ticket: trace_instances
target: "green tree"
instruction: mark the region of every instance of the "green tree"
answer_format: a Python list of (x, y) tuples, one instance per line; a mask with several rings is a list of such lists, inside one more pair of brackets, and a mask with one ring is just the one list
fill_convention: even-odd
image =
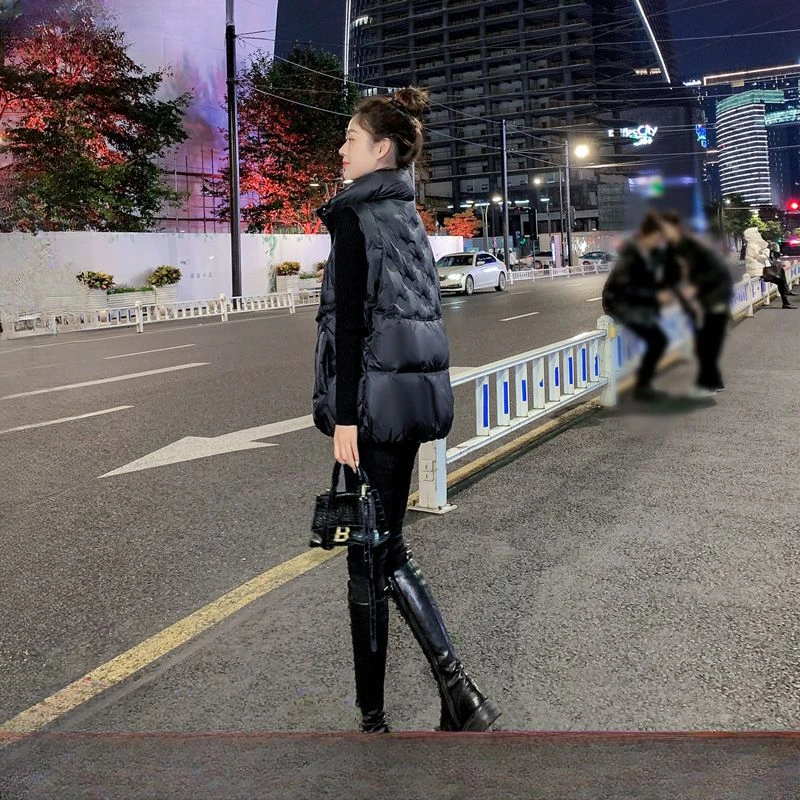
[(744, 231), (748, 228), (757, 226), (754, 217), (758, 219), (750, 205), (740, 194), (733, 194), (724, 198), (723, 205), (724, 230), (738, 239), (742, 239)]
[[(308, 233), (316, 232), (320, 224), (314, 212), (337, 188), (341, 173), (341, 158), (337, 153), (343, 142), (348, 119), (360, 95), (354, 84), (345, 83), (341, 64), (335, 56), (308, 47), (296, 47), (286, 61), (261, 55), (255, 57), (238, 77), (240, 191), (250, 197), (242, 204), (242, 216), (249, 232), (271, 231), (275, 226), (299, 227)], [(227, 179), (209, 186), (210, 193), (223, 198), (218, 212), (223, 220), (230, 217)], [(226, 179), (229, 173), (225, 167), (222, 177)]]
[(23, 30), (18, 27), (5, 39), (4, 60), (0, 67), (0, 116), (7, 155), (0, 192), (0, 230), (62, 230), (144, 231), (151, 228), (164, 205), (177, 202), (181, 195), (166, 187), (155, 159), (187, 137), (182, 125), (182, 114), (191, 97), (184, 95), (167, 101), (156, 99), (163, 79), (163, 72), (147, 73), (128, 56), (121, 31), (96, 20), (90, 3), (56, 3), (52, 14)]

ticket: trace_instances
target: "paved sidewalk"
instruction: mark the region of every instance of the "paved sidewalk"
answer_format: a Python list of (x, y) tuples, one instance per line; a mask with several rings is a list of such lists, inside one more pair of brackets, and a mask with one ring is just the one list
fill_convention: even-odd
[[(411, 515), (407, 536), (437, 595), (462, 656), (477, 680), (503, 707), (500, 730), (577, 731), (793, 730), (800, 728), (800, 616), (798, 602), (800, 444), (795, 428), (800, 412), (800, 316), (771, 305), (732, 330), (723, 362), (728, 391), (705, 403), (678, 400), (653, 408), (628, 401), (615, 410), (598, 412), (454, 494), (457, 510), (442, 517)], [(346, 616), (344, 559), (338, 558), (273, 592), (236, 617), (56, 724), (57, 732), (352, 731), (356, 725)], [(393, 613), (386, 709), (396, 731), (429, 730), (437, 724), (436, 689), (412, 637)], [(6, 798), (36, 797), (36, 781), (51, 780), (61, 758), (36, 759), (36, 744), (6, 750)], [(669, 370), (658, 383), (677, 394), (690, 388), (694, 368), (688, 365)], [(513, 758), (512, 739), (499, 738), (494, 758)], [(178, 770), (181, 748), (166, 748), (164, 758)], [(263, 797), (293, 797), (289, 772), (285, 791)], [(287, 530), (286, 535), (304, 541), (303, 530)], [(182, 776), (191, 783), (190, 756)], [(111, 749), (95, 758), (114, 759)]]

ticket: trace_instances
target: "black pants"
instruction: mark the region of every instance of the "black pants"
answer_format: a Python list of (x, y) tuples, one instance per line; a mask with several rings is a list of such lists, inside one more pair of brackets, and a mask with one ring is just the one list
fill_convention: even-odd
[(789, 289), (785, 274), (782, 270), (778, 276), (763, 275), (763, 280), (777, 285), (779, 293), (781, 297), (783, 305), (788, 305), (789, 303), (788, 293)]
[(699, 369), (697, 385), (704, 388), (714, 389), (723, 386), (722, 378), (718, 365), (728, 325), (728, 313), (706, 313), (701, 327), (697, 329), (695, 340), (696, 344), (696, 351), (699, 363)]
[[(386, 516), (390, 535), (387, 543), (373, 550), (372, 568), (375, 593), (379, 598), (386, 590), (386, 578), (408, 559), (402, 529), (409, 497), (412, 473), (419, 448), (418, 443), (389, 444), (359, 443), (360, 465), (365, 472), (373, 488), (377, 490)], [(353, 601), (365, 604), (369, 602), (369, 576), (365, 565), (363, 547), (349, 545), (347, 554), (348, 570), (350, 581), (350, 596)], [(348, 488), (353, 490), (356, 481), (354, 473), (346, 467), (346, 477)]]
[(644, 354), (638, 371), (636, 384), (637, 388), (644, 388), (650, 386), (658, 363), (666, 350), (668, 342), (666, 335), (655, 322), (651, 324), (633, 323), (625, 323), (626, 327), (646, 342), (646, 350)]

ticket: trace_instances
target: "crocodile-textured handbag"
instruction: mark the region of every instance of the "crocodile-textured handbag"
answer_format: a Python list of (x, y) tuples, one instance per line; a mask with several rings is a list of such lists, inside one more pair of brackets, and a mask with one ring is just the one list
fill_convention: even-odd
[(330, 490), (318, 495), (316, 499), (312, 525), (312, 535), (309, 545), (329, 550), (335, 547), (353, 544), (378, 546), (387, 540), (388, 534), (384, 513), (377, 492), (370, 487), (368, 477), (360, 467), (355, 468), (358, 481), (358, 488), (356, 492), (340, 491), (338, 487), (341, 473), (341, 465), (337, 463), (334, 467)]

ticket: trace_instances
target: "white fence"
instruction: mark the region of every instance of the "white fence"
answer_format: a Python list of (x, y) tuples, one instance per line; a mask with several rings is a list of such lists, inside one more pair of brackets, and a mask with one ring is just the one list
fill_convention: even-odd
[(513, 283), (518, 281), (544, 279), (544, 278), (553, 279), (560, 277), (568, 277), (592, 275), (609, 272), (611, 268), (611, 263), (597, 263), (587, 266), (582, 265), (570, 267), (566, 266), (562, 267), (550, 267), (537, 269), (517, 270), (509, 270), (507, 274), (509, 283)]
[[(596, 396), (604, 406), (616, 405), (618, 382), (635, 372), (644, 346), (641, 340), (605, 315), (599, 319), (597, 330), (471, 370), (452, 379), (453, 388), (473, 384), (475, 415), (475, 435), (460, 444), (448, 447), (446, 439), (422, 444), (419, 456), (419, 500), (415, 510), (433, 513), (445, 513), (453, 508), (447, 498), (447, 468), (452, 463), (570, 405)], [(662, 314), (661, 325), (668, 338), (668, 353), (691, 357), (693, 350), (693, 330), (688, 318), (679, 307), (673, 306)], [(757, 305), (769, 303), (770, 295), (777, 292), (776, 286), (749, 278), (734, 286), (732, 314), (752, 316)], [(800, 281), (800, 263), (794, 263), (784, 267), (790, 287)]]
[(155, 303), (142, 303), (138, 301), (132, 306), (121, 308), (105, 308), (71, 311), (47, 311), (15, 318), (3, 317), (4, 334), (8, 339), (35, 335), (129, 327), (135, 327), (138, 332), (143, 332), (145, 325), (159, 322), (218, 317), (223, 322), (227, 322), (230, 314), (287, 309), (292, 315), (298, 306), (315, 305), (319, 303), (319, 292), (309, 291), (294, 295), (290, 293), (228, 298), (223, 294), (216, 298), (198, 301), (186, 301)]

